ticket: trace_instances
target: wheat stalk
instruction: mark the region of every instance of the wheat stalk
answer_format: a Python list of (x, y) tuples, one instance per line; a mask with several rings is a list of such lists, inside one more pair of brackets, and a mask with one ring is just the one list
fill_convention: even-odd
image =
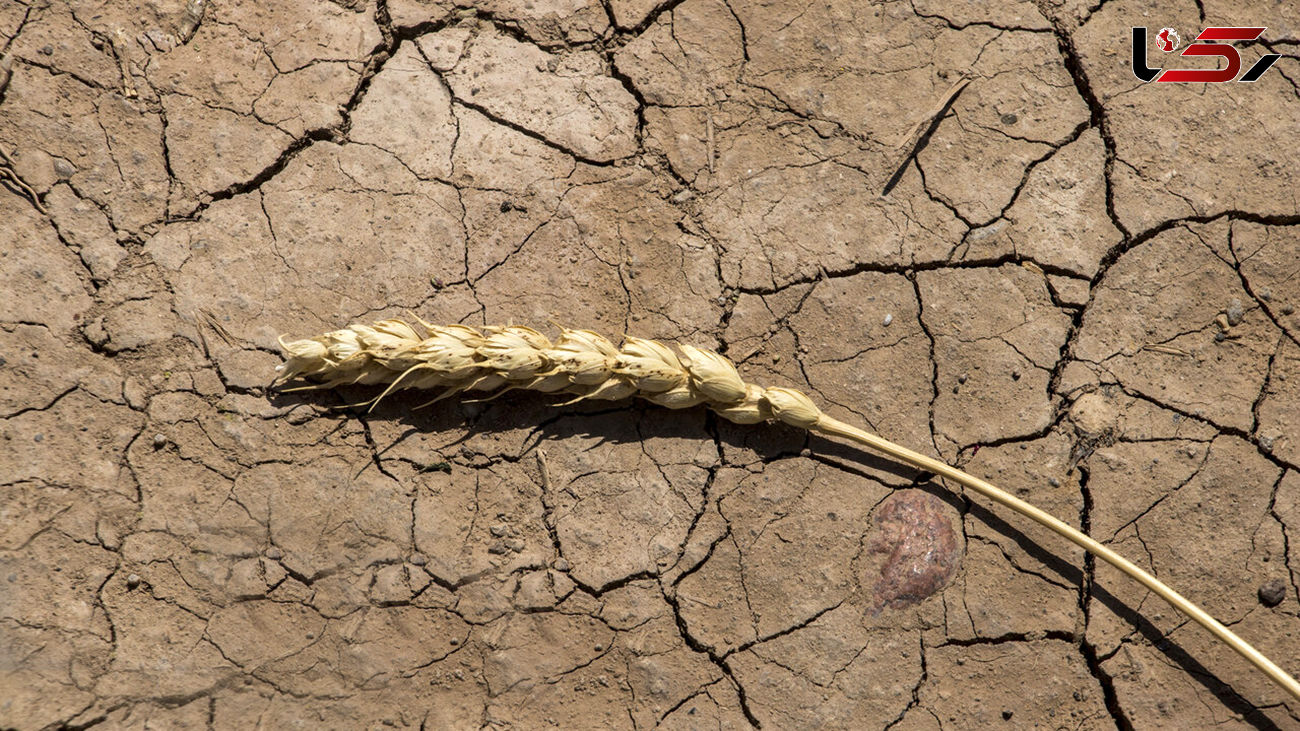
[(402, 320), (385, 320), (369, 325), (358, 324), (305, 340), (279, 341), (288, 358), (278, 369), (277, 385), (300, 379), (308, 382), (301, 388), (328, 388), (355, 384), (388, 386), (371, 402), (371, 408), (394, 389), (441, 389), (436, 401), (461, 392), (521, 389), (573, 395), (568, 403), (587, 399), (619, 400), (635, 396), (675, 410), (703, 404), (725, 419), (742, 425), (775, 420), (800, 428), (843, 438), (958, 483), (1041, 524), (1122, 571), (1173, 605), (1235, 650), (1296, 699), (1300, 699), (1299, 682), (1209, 614), (1142, 569), (1095, 540), (1053, 516), (979, 478), (824, 414), (806, 394), (792, 388), (762, 387), (742, 380), (734, 364), (717, 352), (680, 344), (678, 353), (659, 342), (628, 336), (620, 348), (596, 332), (564, 328), (555, 342), (533, 329), (519, 326), (488, 326), (481, 330), (461, 325), (431, 325), (416, 317), (424, 336)]

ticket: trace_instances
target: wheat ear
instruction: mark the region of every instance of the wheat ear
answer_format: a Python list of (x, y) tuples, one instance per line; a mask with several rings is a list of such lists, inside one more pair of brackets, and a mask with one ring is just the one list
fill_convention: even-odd
[(275, 383), (304, 380), (307, 388), (327, 388), (355, 384), (388, 385), (370, 406), (395, 389), (440, 389), (439, 399), (461, 392), (523, 389), (572, 395), (570, 402), (587, 399), (618, 400), (635, 396), (675, 410), (703, 404), (725, 419), (743, 425), (775, 420), (812, 431), (843, 438), (960, 484), (1043, 525), (1115, 567), (1165, 599), (1248, 660), (1294, 697), (1300, 700), (1300, 683), (1197, 605), (1117, 553), (1055, 517), (981, 479), (824, 414), (802, 391), (780, 387), (764, 387), (743, 382), (732, 361), (713, 351), (680, 344), (678, 353), (659, 342), (628, 336), (620, 348), (596, 332), (564, 328), (555, 342), (535, 330), (519, 326), (488, 326), (481, 330), (461, 325), (438, 326), (416, 319), (424, 335), (402, 320), (385, 320), (369, 325), (358, 324), (309, 339), (279, 342), (287, 355)]

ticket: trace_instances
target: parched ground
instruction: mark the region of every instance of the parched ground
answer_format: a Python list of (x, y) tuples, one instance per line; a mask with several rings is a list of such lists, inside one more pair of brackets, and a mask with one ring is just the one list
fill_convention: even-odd
[[(270, 390), (281, 332), (300, 337), (409, 310), (436, 322), (562, 324), (717, 347), (740, 363), (746, 379), (806, 389), (833, 414), (985, 476), (1097, 536), (1205, 606), (1293, 673), (1300, 670), (1300, 10), (1292, 3), (1185, 2), (752, 2), (748, 0), (488, 0), (473, 8), (420, 0), (0, 1), (0, 490), (0, 727), (39, 728), (1033, 728), (1300, 728), (1300, 706), (1162, 602), (1035, 525), (885, 460), (780, 426), (737, 427), (697, 410), (670, 412), (635, 403), (563, 406), (529, 395), (411, 410), (412, 398), (391, 398), (371, 415), (334, 408), (374, 393), (278, 394)], [(1175, 27), (1187, 44), (1204, 25), (1268, 25), (1265, 42), (1241, 45), (1245, 67), (1268, 51), (1284, 58), (1255, 84), (1139, 84), (1129, 70), (1129, 26)], [(1180, 63), (1149, 48), (1151, 65)]]

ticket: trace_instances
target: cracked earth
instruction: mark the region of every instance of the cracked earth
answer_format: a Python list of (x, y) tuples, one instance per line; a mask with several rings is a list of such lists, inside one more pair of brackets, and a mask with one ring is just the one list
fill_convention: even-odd
[[(1300, 670), (1300, 134), (1300, 12), (1284, 3), (1195, 2), (763, 3), (740, 0), (487, 0), (472, 8), (428, 0), (321, 0), (180, 2), (0, 0), (0, 461), (0, 728), (898, 728), (1300, 728), (1300, 706), (1154, 596), (1035, 525), (882, 459), (780, 426), (737, 427), (697, 410), (670, 412), (641, 404), (556, 405), (535, 394), (425, 408), (395, 396), (369, 414), (336, 408), (374, 394), (279, 394), (269, 391), (280, 333), (303, 336), (411, 310), (434, 322), (561, 324), (715, 347), (738, 361), (747, 380), (806, 389), (831, 413), (992, 480), (1104, 541), (1198, 602), (1294, 674)], [(1283, 58), (1254, 85), (1141, 85), (1127, 69), (1130, 25), (1174, 26), (1187, 38), (1206, 25), (1269, 25), (1264, 41), (1242, 46), (1244, 66), (1270, 51)]]

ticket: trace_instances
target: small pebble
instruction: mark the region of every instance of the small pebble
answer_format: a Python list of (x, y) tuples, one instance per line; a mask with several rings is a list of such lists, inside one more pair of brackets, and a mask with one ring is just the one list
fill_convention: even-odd
[(1013, 711), (1008, 709), (1009, 710), (1003, 710), (1001, 714), (1003, 720), (1009, 720), (1013, 717), (1014, 713)]
[(1273, 579), (1261, 585), (1258, 589), (1258, 596), (1261, 603), (1268, 607), (1274, 607), (1278, 605), (1285, 599), (1287, 586), (1281, 579)]
[(128, 589), (134, 589), (140, 585), (141, 581), (141, 577), (135, 574), (130, 574), (126, 579), (126, 584)]
[(423, 566), (427, 564), (427, 558), (422, 554), (417, 552), (412, 554), (409, 558), (409, 562), (413, 565), (419, 566)]
[(1021, 377), (1021, 373), (1017, 370), (1013, 370), (1011, 374), (1012, 380), (1018, 381)]
[(38, 433), (34, 435), (34, 441), (38, 443), (43, 442), (44, 438), (44, 434)]
[(454, 637), (449, 639), (449, 643), (453, 646), (457, 646), (460, 644), (460, 640)]
[(510, 550), (516, 553), (522, 552), (526, 545), (524, 541), (520, 539), (510, 539), (506, 544)]
[(1271, 290), (1267, 288), (1261, 288), (1258, 293), (1259, 298), (1265, 301), (1271, 300)]
[(566, 559), (562, 558), (558, 558), (553, 565), (556, 570), (562, 572), (570, 570), (570, 564)]
[(1215, 333), (1214, 340), (1217, 342), (1223, 342), (1226, 338), (1226, 334), (1221, 331)]
[(152, 444), (154, 449), (159, 449), (165, 446), (167, 442), (166, 437), (160, 433), (156, 433), (152, 439)]
[(888, 327), (893, 323), (893, 317), (892, 313), (887, 313), (883, 319), (883, 326)]
[(265, 551), (265, 555), (268, 559), (275, 560), (281, 559), (283, 555), (282, 551), (278, 547), (272, 546)]
[(962, 384), (966, 383), (969, 377), (969, 373), (962, 373), (957, 377), (958, 383)]
[(503, 555), (509, 550), (504, 542), (498, 541), (489, 546), (488, 552), (494, 555)]
[(1244, 314), (1241, 302), (1237, 299), (1233, 299), (1229, 304), (1226, 313), (1229, 324), (1234, 326), (1240, 324), (1244, 318)]
[(489, 530), (492, 536), (497, 537), (502, 537), (508, 534), (509, 530), (509, 526), (504, 524), (499, 524), (490, 527)]
[(1012, 112), (1007, 114), (1003, 114), (1000, 119), (1002, 123), (1006, 125), (1010, 125), (1014, 124), (1018, 122), (1018, 116)]
[(1274, 443), (1274, 439), (1271, 437), (1260, 437), (1259, 441), (1260, 445), (1264, 450), (1271, 451), (1273, 447)]
[(44, 55), (48, 56), (52, 55), (54, 50), (52, 45), (47, 44), (40, 49), (40, 53)]
[(1058, 479), (1054, 477), (1050, 477), (1048, 481), (1050, 486), (1054, 487), (1059, 487), (1061, 483)]
[(77, 171), (68, 161), (61, 159), (57, 159), (54, 164), (54, 168), (59, 177), (65, 179), (70, 177)]
[(1280, 310), (1283, 315), (1289, 315), (1293, 314), (1295, 310), (1293, 306), (1289, 304), (1281, 306)]

